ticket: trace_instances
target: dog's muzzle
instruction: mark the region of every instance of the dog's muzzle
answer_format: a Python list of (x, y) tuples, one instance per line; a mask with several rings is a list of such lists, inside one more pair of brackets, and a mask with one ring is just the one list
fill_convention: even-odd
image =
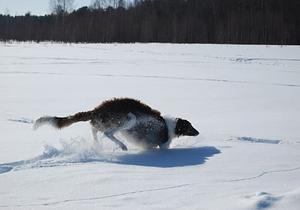
[(199, 133), (195, 128), (191, 127), (190, 127), (187, 132), (187, 135), (190, 136), (198, 136), (199, 134)]

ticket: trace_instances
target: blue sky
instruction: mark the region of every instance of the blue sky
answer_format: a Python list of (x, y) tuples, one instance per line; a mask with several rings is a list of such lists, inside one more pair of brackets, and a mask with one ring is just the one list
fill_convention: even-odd
[[(4, 14), (8, 13), (11, 15), (23, 15), (27, 12), (30, 11), (32, 15), (33, 14), (38, 15), (42, 15), (50, 13), (49, 2), (49, 0), (0, 0), (0, 14)], [(75, 8), (78, 8), (84, 6), (89, 6), (92, 0), (75, 0)]]

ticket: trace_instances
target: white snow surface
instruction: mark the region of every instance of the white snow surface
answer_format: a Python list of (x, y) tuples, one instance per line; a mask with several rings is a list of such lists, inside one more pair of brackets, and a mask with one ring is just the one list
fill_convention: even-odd
[[(283, 209), (296, 210), (300, 208), (300, 46), (267, 46), (156, 44), (102, 44), (0, 43), (0, 209), (147, 209), (228, 210)], [(101, 137), (101, 144), (93, 143), (89, 123), (81, 122), (59, 131), (45, 125), (35, 132), (32, 128), (32, 124), (38, 117), (46, 115), (64, 116), (91, 109), (105, 100), (114, 97), (132, 97), (142, 101), (166, 115), (188, 119), (200, 132), (199, 136), (174, 139), (168, 150), (141, 151), (124, 140), (130, 150), (122, 151), (108, 139)]]

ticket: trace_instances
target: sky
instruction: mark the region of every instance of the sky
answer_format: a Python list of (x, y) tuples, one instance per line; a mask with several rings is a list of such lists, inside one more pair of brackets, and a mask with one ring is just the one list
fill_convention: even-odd
[[(51, 0), (0, 0), (0, 14), (21, 15), (23, 15), (28, 12), (35, 15), (40, 15), (49, 14), (50, 12), (49, 1)], [(79, 8), (83, 6), (89, 6), (92, 0), (75, 0), (74, 2), (75, 8)]]

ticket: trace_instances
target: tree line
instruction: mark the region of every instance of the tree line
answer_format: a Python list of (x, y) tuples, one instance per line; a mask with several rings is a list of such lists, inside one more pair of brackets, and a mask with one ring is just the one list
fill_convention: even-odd
[(95, 43), (102, 42), (158, 42), (181, 43), (217, 43), (240, 44), (300, 44), (300, 0), (294, 0), (135, 0), (131, 5), (126, 5), (122, 0), (113, 6), (102, 6), (101, 2), (97, 0), (89, 7), (84, 7), (71, 11), (64, 11), (64, 8), (58, 8), (58, 12), (42, 16), (35, 16), (28, 13), (22, 16), (0, 15), (0, 40), (5, 41), (11, 40), (26, 41), (91, 42)]

